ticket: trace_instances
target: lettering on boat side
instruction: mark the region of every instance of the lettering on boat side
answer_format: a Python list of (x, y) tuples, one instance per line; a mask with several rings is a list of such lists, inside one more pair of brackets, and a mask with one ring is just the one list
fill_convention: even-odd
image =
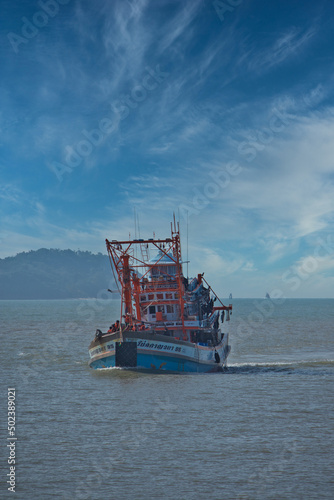
[(141, 341), (137, 341), (137, 346), (141, 348), (146, 348), (153, 349), (170, 351), (177, 352), (181, 352), (181, 347), (171, 345), (155, 343), (156, 342)]
[(104, 345), (100, 347), (95, 348), (95, 349), (90, 352), (90, 356), (93, 357), (96, 355), (102, 353), (100, 352), (105, 352), (110, 351), (115, 349), (115, 345), (116, 344), (112, 343), (106, 346)]
[[(162, 350), (170, 352), (172, 351), (175, 352), (181, 352), (182, 348), (178, 346), (171, 345), (152, 342), (139, 340), (136, 345), (140, 348), (154, 349), (158, 350)], [(101, 353), (111, 351), (115, 349), (115, 344), (113, 343), (111, 344), (105, 345), (98, 347), (91, 351), (90, 352), (90, 356), (91, 358)]]

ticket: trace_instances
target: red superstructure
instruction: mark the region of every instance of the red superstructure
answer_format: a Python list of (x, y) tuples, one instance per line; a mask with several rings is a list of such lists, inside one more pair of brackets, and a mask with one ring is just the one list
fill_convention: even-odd
[[(228, 320), (232, 305), (224, 306), (215, 294), (215, 298), (210, 298), (211, 287), (205, 288), (206, 281), (201, 274), (189, 282), (183, 274), (179, 225), (175, 220), (171, 225), (171, 237), (164, 239), (138, 239), (125, 241), (105, 240), (114, 275), (121, 297), (121, 315), (120, 322), (126, 330), (154, 330), (185, 341), (196, 342), (201, 331), (218, 331), (219, 311), (226, 311)], [(213, 302), (218, 299), (221, 305), (216, 307)]]

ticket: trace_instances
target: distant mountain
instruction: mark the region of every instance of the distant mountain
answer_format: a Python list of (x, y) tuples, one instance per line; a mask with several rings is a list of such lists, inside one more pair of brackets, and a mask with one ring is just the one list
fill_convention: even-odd
[(20, 253), (13, 257), (8, 257), (0, 260), (0, 299), (52, 299), (97, 297), (99, 293), (104, 292), (109, 288), (115, 289), (114, 281), (108, 257), (100, 253), (96, 254), (86, 251), (80, 251), (49, 249), (42, 248), (38, 250)]

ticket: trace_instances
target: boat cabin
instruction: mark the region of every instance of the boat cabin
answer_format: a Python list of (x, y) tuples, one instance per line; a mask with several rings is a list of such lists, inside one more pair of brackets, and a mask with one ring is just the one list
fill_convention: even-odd
[(158, 321), (175, 321), (180, 317), (179, 296), (177, 282), (177, 268), (176, 263), (171, 253), (167, 254), (160, 250), (157, 255), (148, 262), (150, 269), (148, 275), (148, 279), (143, 279), (141, 283), (142, 284), (140, 296), (141, 317), (145, 321), (154, 323)]

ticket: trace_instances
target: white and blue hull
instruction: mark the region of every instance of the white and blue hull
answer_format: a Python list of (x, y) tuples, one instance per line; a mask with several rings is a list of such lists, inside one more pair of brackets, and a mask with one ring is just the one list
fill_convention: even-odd
[(155, 335), (126, 332), (120, 338), (119, 334), (107, 335), (98, 340), (94, 341), (90, 347), (90, 368), (101, 369), (119, 367), (136, 370), (167, 372), (175, 372), (204, 373), (221, 371), (226, 365), (226, 360), (230, 350), (228, 343), (228, 335), (224, 335), (220, 343), (214, 347), (179, 340), (161, 335)]

